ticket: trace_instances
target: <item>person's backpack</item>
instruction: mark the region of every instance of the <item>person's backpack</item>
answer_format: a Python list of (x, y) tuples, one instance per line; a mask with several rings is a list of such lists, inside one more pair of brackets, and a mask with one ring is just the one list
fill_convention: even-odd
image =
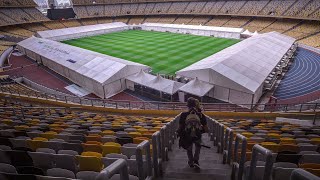
[(201, 123), (200, 118), (195, 111), (191, 111), (189, 115), (186, 117), (185, 124), (185, 129), (186, 135), (187, 135), (193, 139), (196, 139), (201, 137), (202, 128), (202, 124)]

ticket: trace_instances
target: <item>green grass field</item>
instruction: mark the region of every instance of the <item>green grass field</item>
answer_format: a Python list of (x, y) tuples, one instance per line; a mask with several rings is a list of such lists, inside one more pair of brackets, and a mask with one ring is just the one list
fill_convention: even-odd
[(173, 75), (176, 71), (180, 70), (200, 60), (218, 52), (240, 41), (239, 40), (191, 35), (161, 32), (134, 30), (128, 30), (130, 31), (125, 31), (106, 34), (65, 41), (63, 43), (79, 47), (112, 56), (143, 64), (150, 66), (154, 73), (167, 74)]

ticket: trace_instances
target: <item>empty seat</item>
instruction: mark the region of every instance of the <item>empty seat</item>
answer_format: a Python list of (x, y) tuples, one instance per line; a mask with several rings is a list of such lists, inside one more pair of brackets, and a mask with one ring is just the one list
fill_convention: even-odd
[(125, 155), (129, 158), (133, 155), (136, 155), (136, 149), (138, 148), (134, 147), (131, 147), (123, 146), (119, 149), (121, 149), (121, 153)]
[(115, 142), (116, 141), (116, 137), (112, 135), (106, 135), (102, 137), (101, 140), (102, 143), (111, 142)]
[(17, 172), (20, 174), (27, 174), (40, 175), (44, 175), (44, 174), (43, 170), (37, 167), (31, 166), (19, 166), (17, 167), (16, 168)]
[(43, 147), (44, 147), (52, 149), (57, 152), (62, 149), (62, 147), (63, 139), (61, 143), (61, 141), (51, 141), (52, 140), (53, 140), (52, 138), (51, 140), (46, 142), (43, 142)]
[(132, 137), (124, 136), (122, 137), (118, 137), (116, 138), (116, 142), (122, 145), (129, 143), (133, 143), (134, 142)]
[(73, 150), (79, 153), (80, 155), (83, 151), (83, 148), (81, 144), (75, 143), (63, 143), (62, 145), (62, 149), (65, 150)]
[(6, 145), (0, 145), (0, 150), (5, 150), (3, 151), (7, 150), (11, 150), (11, 147)]
[(114, 153), (118, 153), (118, 154), (120, 153), (120, 149), (121, 145), (117, 143), (111, 142), (107, 142), (109, 143), (105, 143), (102, 147), (102, 155), (105, 156), (107, 154)]
[(9, 155), (11, 162), (11, 164), (15, 166), (15, 167), (20, 166), (33, 166), (33, 162), (31, 157), (29, 156), (28, 152), (24, 151), (12, 150), (11, 151), (7, 151), (8, 156)]
[(77, 164), (76, 157), (72, 155), (62, 154), (54, 154), (55, 167), (58, 168), (66, 169), (74, 172), (77, 172), (78, 170)]
[(17, 173), (16, 168), (13, 166), (9, 164), (4, 163), (0, 163), (0, 172), (11, 173)]
[(83, 150), (84, 151), (88, 151), (102, 153), (102, 148), (100, 144), (92, 144), (84, 143), (82, 144)]
[(298, 169), (296, 168), (289, 168), (277, 167), (273, 169), (273, 176), (272, 174), (273, 180), (290, 180), (291, 174), (293, 170)]
[(12, 138), (10, 140), (12, 144), (13, 148), (22, 147), (28, 147), (26, 139), (22, 139)]
[(300, 160), (300, 163), (313, 163), (320, 164), (320, 154), (315, 154), (317, 155), (311, 154), (305, 154), (304, 156), (303, 154)]
[(86, 180), (95, 180), (95, 179), (99, 174), (99, 172), (89, 171), (81, 171), (77, 173), (76, 176), (77, 179)]
[(34, 166), (41, 168), (45, 170), (49, 169), (54, 167), (54, 157), (52, 153), (35, 152), (29, 152), (29, 154), (31, 157), (33, 161)]
[(41, 152), (46, 153), (56, 154), (56, 151), (52, 149), (48, 148), (39, 148), (35, 151), (37, 152)]
[(47, 171), (47, 175), (49, 176), (58, 177), (73, 178), (75, 178), (75, 174), (71, 171), (66, 169), (56, 168), (51, 168), (53, 169), (48, 169)]
[(101, 163), (101, 158), (96, 157), (92, 156), (77, 156), (79, 164), (79, 170), (82, 171), (91, 171), (100, 172), (102, 170), (103, 166), (102, 161)]
[(66, 154), (74, 156), (79, 155), (78, 152), (71, 150), (60, 150), (59, 149), (58, 154)]

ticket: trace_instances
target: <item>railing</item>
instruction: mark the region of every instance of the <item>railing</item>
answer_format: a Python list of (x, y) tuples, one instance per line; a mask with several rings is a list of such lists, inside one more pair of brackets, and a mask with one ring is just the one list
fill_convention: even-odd
[(255, 170), (257, 163), (258, 158), (258, 154), (263, 154), (261, 155), (265, 156), (265, 162), (263, 180), (269, 180), (271, 177), (271, 173), (273, 165), (272, 154), (273, 153), (269, 150), (265, 148), (260, 145), (257, 144), (253, 146), (252, 156), (250, 165), (249, 174), (248, 180), (254, 180), (255, 178)]
[[(235, 179), (242, 180), (242, 178), (244, 171), (244, 166), (246, 159), (246, 158), (247, 138), (244, 136), (240, 134), (236, 134), (236, 136), (233, 155), (232, 174), (232, 179), (235, 180)], [(238, 160), (238, 148), (240, 144), (241, 141), (241, 147), (240, 160)], [(227, 152), (230, 153), (232, 152)]]
[(128, 167), (126, 160), (122, 159), (118, 159), (110, 165), (101, 171), (99, 175), (95, 178), (98, 180), (104, 180), (109, 179), (114, 175), (117, 173), (121, 174), (120, 175), (120, 180), (129, 180)]
[[(139, 144), (136, 150), (136, 155), (138, 174), (139, 180), (150, 179), (152, 179), (152, 165), (151, 160), (150, 145), (149, 141), (146, 140)], [(144, 169), (144, 164), (143, 151), (145, 154), (146, 167), (147, 169), (145, 173)]]
[[(23, 91), (19, 90), (14, 91), (9, 88), (4, 87), (0, 85), (0, 92), (4, 94), (17, 96), (22, 97), (27, 97), (54, 101), (72, 104), (78, 105), (91, 106), (103, 107), (119, 109), (133, 109), (156, 110), (181, 110), (185, 109), (185, 103), (177, 102), (170, 102), (148, 101), (118, 101), (106, 99), (88, 98), (82, 98), (75, 96), (70, 95), (70, 96), (60, 94), (56, 94), (44, 93), (35, 91), (31, 93), (27, 93)], [(246, 112), (253, 112), (257, 111), (270, 112), (301, 112), (307, 110), (312, 112), (320, 111), (320, 103), (316, 103), (292, 104), (267, 104), (263, 105), (243, 104), (218, 103), (202, 103), (201, 105), (205, 111), (216, 111), (223, 112), (221, 111)], [(249, 109), (244, 107), (256, 107)]]
[(316, 176), (302, 169), (298, 169), (294, 170), (291, 174), (290, 180), (319, 180), (319, 177)]
[(232, 155), (232, 149), (234, 136), (233, 131), (230, 127), (226, 128), (224, 143), (225, 144), (223, 154), (223, 164), (230, 164)]

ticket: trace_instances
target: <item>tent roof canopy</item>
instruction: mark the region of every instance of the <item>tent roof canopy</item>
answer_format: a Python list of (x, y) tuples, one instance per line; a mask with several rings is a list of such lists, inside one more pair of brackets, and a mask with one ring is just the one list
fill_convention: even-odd
[[(74, 71), (79, 74), (86, 77), (94, 80), (99, 83), (103, 85), (108, 83), (108, 80), (112, 81), (116, 77), (125, 77), (132, 74), (131, 70), (135, 73), (142, 69), (150, 69), (149, 67), (144, 65), (132, 62), (118, 58), (98, 53), (84, 49), (65, 44), (47, 39), (32, 37), (18, 43), (18, 45), (35, 53), (41, 56), (57, 63), (66, 69)], [(119, 76), (115, 76), (116, 73)]]
[(149, 74), (148, 74), (141, 70), (140, 72), (134, 75), (127, 77), (126, 79), (136, 83), (152, 89), (166, 93), (172, 95), (176, 93), (179, 89), (179, 88), (183, 86), (183, 84), (182, 83), (167, 79), (164, 78), (160, 76), (161, 75), (156, 76)]
[(180, 91), (182, 91), (191, 94), (201, 97), (205, 96), (210, 90), (214, 88), (214, 85), (201, 81), (197, 78), (194, 78), (196, 79), (192, 80), (186, 84), (181, 87), (180, 86)]
[(170, 24), (152, 23), (145, 23), (140, 26), (148, 26), (152, 27), (167, 28), (187, 29), (194, 30), (201, 30), (214, 31), (227, 32), (240, 33), (244, 31), (244, 29), (242, 28), (237, 28), (223, 27), (205, 26), (193, 25), (175, 24)]
[(125, 23), (121, 22), (115, 22), (113, 23), (102, 24), (90, 25), (82, 26), (78, 27), (74, 27), (59, 29), (50, 30), (42, 31), (38, 31), (37, 33), (40, 37), (48, 39), (55, 37), (63, 36), (67, 36), (76, 33), (89, 33), (95, 31), (103, 30), (108, 29), (118, 28), (127, 26)]
[(224, 87), (229, 87), (233, 89), (249, 93), (255, 93), (269, 75), (287, 52), (295, 41), (295, 39), (276, 32), (271, 32), (269, 33), (261, 34), (251, 37), (210, 56), (187, 67), (177, 72), (177, 75), (192, 78), (198, 77), (200, 80)]

